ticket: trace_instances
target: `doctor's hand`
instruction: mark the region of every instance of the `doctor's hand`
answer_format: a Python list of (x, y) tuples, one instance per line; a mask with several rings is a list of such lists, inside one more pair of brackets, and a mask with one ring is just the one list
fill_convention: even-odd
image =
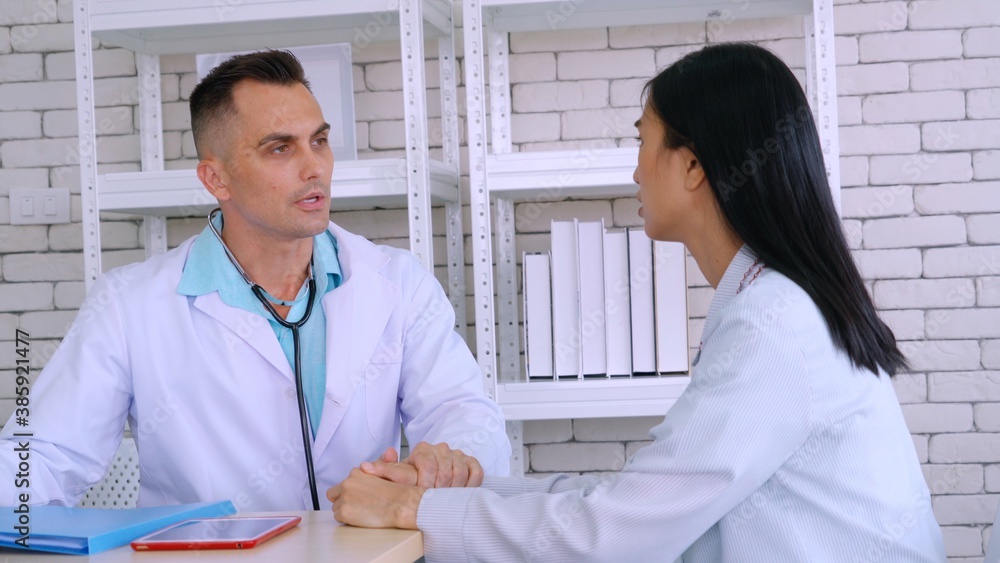
[(395, 449), (390, 447), (384, 453), (380, 459), (374, 462), (361, 462), (360, 469), (365, 473), (371, 475), (403, 485), (416, 486), (418, 482), (418, 473), (417, 468), (410, 464), (398, 461), (399, 457)]
[[(373, 464), (363, 464), (362, 469), (367, 473), (397, 482), (428, 488), (443, 487), (476, 487), (482, 484), (484, 473), (480, 464), (474, 457), (468, 456), (459, 450), (452, 450), (444, 443), (432, 445), (422, 441), (414, 447), (409, 457), (402, 463), (397, 463), (398, 455), (394, 449), (387, 449), (380, 461)], [(414, 468), (416, 473), (414, 480)]]
[(373, 528), (389, 528), (416, 529), (417, 513), (425, 488), (398, 484), (366, 473), (357, 468), (352, 470), (348, 478), (328, 490), (326, 496), (333, 503), (332, 507), (336, 521), (355, 526)]

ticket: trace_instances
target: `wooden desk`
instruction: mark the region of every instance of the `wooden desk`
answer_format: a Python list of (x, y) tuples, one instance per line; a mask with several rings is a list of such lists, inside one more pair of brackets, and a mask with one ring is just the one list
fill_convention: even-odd
[(135, 552), (127, 545), (91, 556), (60, 555), (0, 548), (0, 563), (37, 563), (60, 562), (65, 563), (89, 561), (95, 563), (170, 563), (194, 560), (207, 563), (227, 562), (307, 563), (315, 561), (336, 561), (340, 563), (413, 563), (423, 556), (422, 534), (418, 531), (400, 530), (380, 530), (357, 528), (341, 525), (334, 520), (332, 510), (323, 511), (256, 513), (239, 514), (239, 516), (268, 515), (300, 515), (303, 519), (298, 526), (252, 549), (242, 550), (167, 551), (159, 552)]

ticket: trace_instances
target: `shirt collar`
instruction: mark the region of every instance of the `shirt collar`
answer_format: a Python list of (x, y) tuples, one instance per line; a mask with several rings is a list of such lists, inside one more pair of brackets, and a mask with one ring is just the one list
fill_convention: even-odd
[[(207, 225), (193, 243), (187, 259), (177, 291), (182, 295), (197, 296), (233, 287), (246, 287), (246, 282), (229, 261), (222, 245)], [(337, 241), (328, 230), (314, 237), (313, 258), (313, 265), (317, 279), (318, 291), (320, 295), (339, 286), (342, 282), (343, 274), (338, 258)], [(221, 214), (215, 220), (216, 228), (222, 228)], [(320, 278), (325, 274), (329, 283), (323, 283)], [(219, 267), (220, 263), (226, 266)]]
[(718, 312), (736, 296), (741, 281), (753, 263), (757, 260), (756, 254), (744, 243), (737, 252), (731, 261), (717, 287), (706, 318), (706, 324), (717, 316)]

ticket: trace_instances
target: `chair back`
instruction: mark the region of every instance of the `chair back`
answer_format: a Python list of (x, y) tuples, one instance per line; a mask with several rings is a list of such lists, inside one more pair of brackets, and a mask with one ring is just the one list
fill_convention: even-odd
[(91, 488), (77, 505), (81, 507), (120, 509), (118, 508), (134, 508), (137, 502), (139, 490), (139, 467), (137, 450), (134, 441), (131, 437), (125, 436), (122, 441), (111, 465), (103, 480)]

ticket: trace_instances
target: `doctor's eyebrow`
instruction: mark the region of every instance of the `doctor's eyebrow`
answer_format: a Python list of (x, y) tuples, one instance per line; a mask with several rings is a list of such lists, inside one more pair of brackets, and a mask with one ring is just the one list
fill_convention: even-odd
[[(264, 137), (258, 142), (258, 148), (274, 141), (289, 142), (294, 140), (296, 136), (291, 134), (278, 132), (280, 133), (273, 133)], [(329, 123), (323, 123), (315, 132), (310, 135), (310, 138), (332, 129)]]

